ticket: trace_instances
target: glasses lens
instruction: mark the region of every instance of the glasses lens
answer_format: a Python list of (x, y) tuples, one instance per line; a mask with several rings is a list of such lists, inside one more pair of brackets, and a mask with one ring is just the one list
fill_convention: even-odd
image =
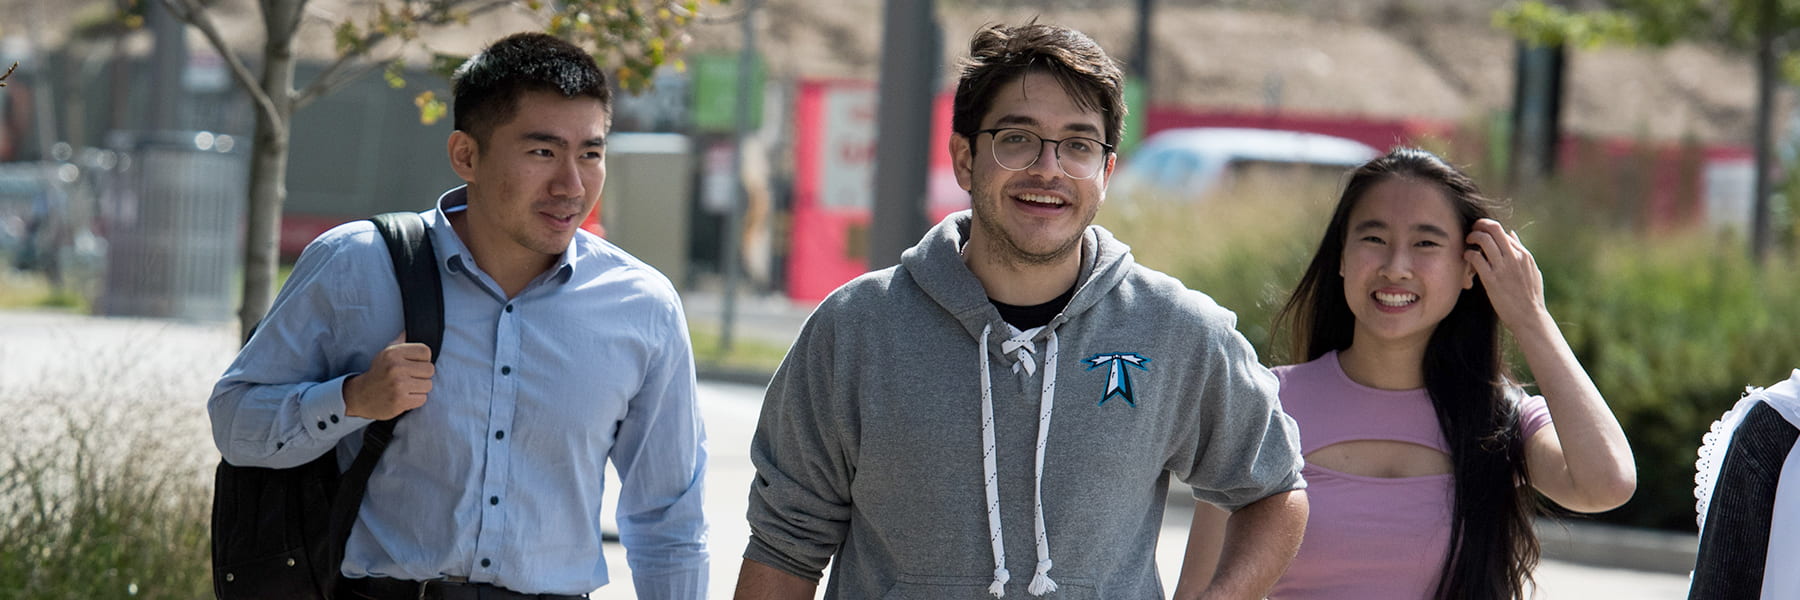
[(1096, 140), (1080, 137), (1071, 137), (1058, 142), (1057, 153), (1060, 167), (1069, 177), (1080, 179), (1091, 177), (1097, 170), (1104, 158), (1104, 147)]
[[(1044, 139), (1032, 132), (1021, 129), (1001, 129), (993, 131), (993, 151), (996, 162), (1006, 169), (1016, 171), (1027, 169), (1036, 163), (1043, 149)], [(1091, 138), (1081, 137), (1070, 137), (1057, 142), (1054, 150), (1058, 165), (1067, 176), (1077, 179), (1085, 179), (1093, 176), (1104, 162), (1106, 151), (1104, 144)]]
[(993, 133), (995, 159), (1001, 166), (1011, 170), (1022, 170), (1030, 167), (1036, 160), (1042, 147), (1042, 138), (1028, 131), (1017, 129), (1003, 129)]

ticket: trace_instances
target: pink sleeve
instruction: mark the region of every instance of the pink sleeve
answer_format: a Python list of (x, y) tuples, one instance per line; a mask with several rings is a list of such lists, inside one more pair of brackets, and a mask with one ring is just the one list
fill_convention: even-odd
[(1530, 395), (1520, 401), (1519, 412), (1522, 435), (1523, 439), (1529, 439), (1538, 431), (1552, 423), (1552, 419), (1544, 397), (1537, 395)]

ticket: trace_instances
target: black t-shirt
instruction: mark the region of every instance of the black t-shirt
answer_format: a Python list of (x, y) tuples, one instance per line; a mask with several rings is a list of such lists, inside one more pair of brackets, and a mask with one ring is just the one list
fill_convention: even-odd
[(1019, 306), (1006, 304), (990, 298), (990, 302), (994, 305), (1004, 320), (1021, 331), (1045, 325), (1067, 306), (1076, 290), (1076, 286), (1071, 286), (1066, 292), (1048, 302), (1030, 306)]

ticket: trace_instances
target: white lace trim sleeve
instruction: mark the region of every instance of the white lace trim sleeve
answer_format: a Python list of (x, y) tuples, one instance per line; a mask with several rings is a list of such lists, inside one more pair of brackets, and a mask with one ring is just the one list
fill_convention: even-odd
[(1744, 396), (1729, 410), (1711, 424), (1708, 432), (1704, 434), (1697, 454), (1694, 495), (1696, 499), (1697, 524), (1703, 531), (1713, 489), (1733, 434), (1751, 406), (1760, 401), (1761, 388), (1747, 387)]
[(1747, 387), (1744, 395), (1733, 407), (1713, 423), (1703, 438), (1696, 463), (1695, 494), (1698, 525), (1703, 531), (1714, 487), (1734, 433), (1751, 407), (1758, 402), (1766, 402), (1800, 427), (1800, 369), (1795, 369), (1789, 380), (1780, 382), (1768, 388)]

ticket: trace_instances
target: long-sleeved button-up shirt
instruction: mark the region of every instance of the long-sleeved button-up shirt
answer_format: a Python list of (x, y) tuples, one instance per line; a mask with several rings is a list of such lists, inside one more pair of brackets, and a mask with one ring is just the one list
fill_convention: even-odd
[[(611, 459), (621, 481), (616, 518), (639, 597), (696, 599), (705, 596), (708, 569), (702, 499), (706, 455), (702, 423), (696, 408), (692, 353), (678, 295), (665, 277), (606, 241), (581, 232), (554, 265), (511, 299), (475, 262), (445, 216), (467, 207), (464, 187), (443, 194), (436, 209), (424, 212), (444, 286), (445, 336), (427, 401), (398, 422), (392, 443), (376, 466), (345, 552), (342, 574), (418, 580), (455, 576), (530, 593), (583, 594), (608, 583), (600, 523), (605, 463)], [(306, 463), (336, 446), (345, 469), (369, 420), (345, 415), (343, 384), (400, 334), (403, 327), (399, 289), (384, 242), (367, 220), (335, 227), (306, 248), (263, 323), (217, 383), (209, 404), (215, 442), (227, 461), (240, 466), (289, 467)]]

